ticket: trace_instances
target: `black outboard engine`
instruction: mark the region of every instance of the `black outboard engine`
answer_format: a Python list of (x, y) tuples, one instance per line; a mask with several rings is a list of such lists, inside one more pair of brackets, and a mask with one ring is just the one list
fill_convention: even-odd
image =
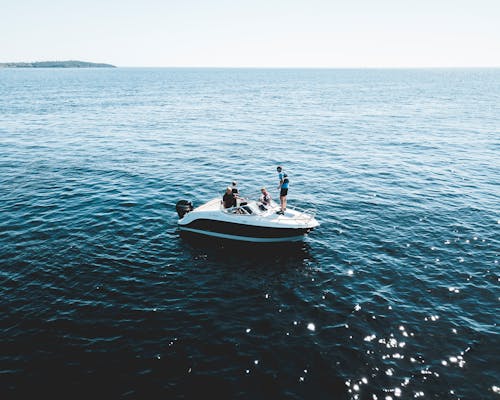
[(179, 218), (183, 218), (184, 215), (193, 210), (193, 205), (191, 201), (185, 200), (181, 200), (177, 202), (176, 206), (176, 210), (178, 214)]

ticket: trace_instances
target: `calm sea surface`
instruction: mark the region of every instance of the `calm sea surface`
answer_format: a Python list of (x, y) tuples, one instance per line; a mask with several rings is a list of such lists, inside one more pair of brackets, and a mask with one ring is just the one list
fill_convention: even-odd
[[(32, 394), (92, 398), (341, 399), (498, 399), (500, 395), (499, 265), (500, 255), (500, 70), (343, 70), (133, 69), (0, 69), (0, 398), (16, 398)], [(315, 207), (321, 226), (297, 246), (246, 246), (178, 237), (175, 202), (190, 198), (196, 205), (221, 194), (231, 180), (236, 179), (244, 196), (257, 197), (263, 184), (277, 200), (276, 166), (281, 163), (290, 174), (289, 206)]]

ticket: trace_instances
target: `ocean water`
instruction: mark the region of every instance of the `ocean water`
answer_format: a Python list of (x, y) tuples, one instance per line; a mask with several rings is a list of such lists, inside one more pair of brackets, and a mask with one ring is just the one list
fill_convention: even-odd
[[(33, 395), (99, 398), (332, 399), (498, 399), (500, 394), (499, 348), (500, 170), (500, 69), (375, 70), (119, 69), (1, 69), (0, 81), (0, 398), (18, 398)], [(321, 226), (296, 246), (256, 246), (178, 237), (175, 202), (188, 198), (198, 205), (221, 194), (231, 180), (237, 180), (243, 196), (256, 197), (264, 184), (277, 199), (276, 165), (282, 164), (291, 176), (288, 205), (315, 209)]]

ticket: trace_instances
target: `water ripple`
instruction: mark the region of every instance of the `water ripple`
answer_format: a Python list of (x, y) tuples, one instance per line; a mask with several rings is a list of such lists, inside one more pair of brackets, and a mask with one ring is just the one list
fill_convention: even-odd
[[(0, 279), (1, 385), (9, 396), (26, 397), (34, 386), (43, 394), (94, 396), (99, 387), (99, 397), (166, 398), (198, 398), (210, 392), (221, 398), (373, 399), (426, 398), (496, 398), (498, 394), (498, 303), (500, 240), (498, 139), (499, 133), (498, 70), (278, 70), (118, 69), (114, 70), (0, 70)], [(275, 165), (284, 163), (292, 178), (289, 202), (301, 207), (315, 206), (322, 226), (298, 246), (245, 246), (178, 236), (174, 206), (178, 199), (189, 198), (197, 204), (216, 195), (235, 178), (246, 196), (257, 197), (263, 184), (277, 197)]]

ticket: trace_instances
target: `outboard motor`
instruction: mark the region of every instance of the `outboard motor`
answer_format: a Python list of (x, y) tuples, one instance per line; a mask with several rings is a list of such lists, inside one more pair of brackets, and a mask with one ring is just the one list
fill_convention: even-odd
[(181, 200), (177, 202), (176, 206), (176, 210), (178, 214), (179, 218), (183, 218), (185, 214), (193, 210), (193, 205), (191, 201), (185, 200)]

